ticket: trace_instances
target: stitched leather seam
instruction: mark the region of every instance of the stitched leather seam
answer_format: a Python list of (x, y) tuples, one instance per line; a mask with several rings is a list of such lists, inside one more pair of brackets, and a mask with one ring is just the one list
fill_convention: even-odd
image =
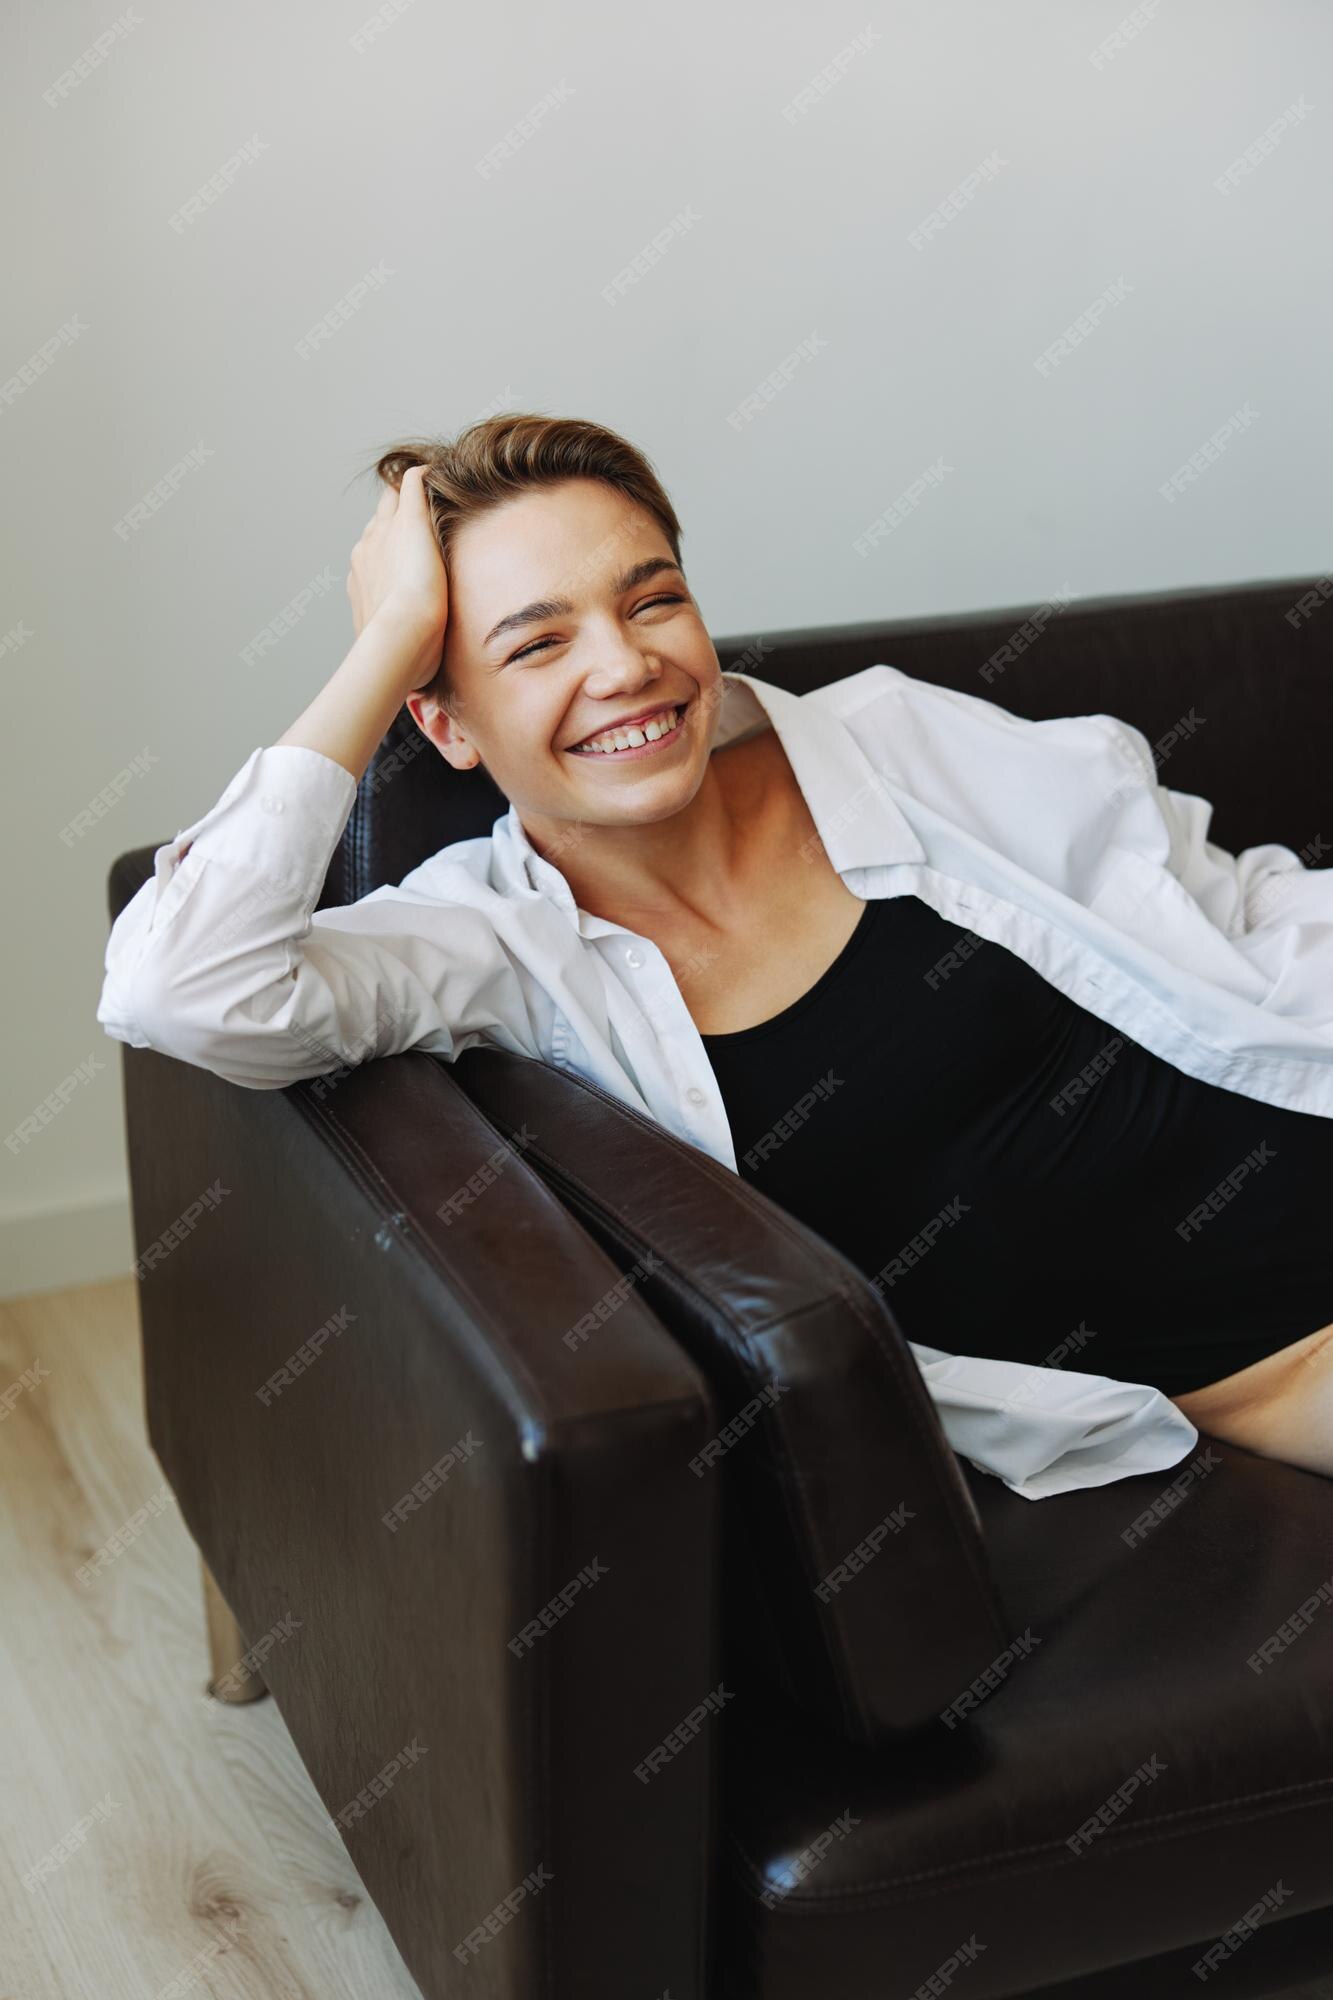
[[(996, 1863), (1021, 1862), (1003, 1872), (1010, 1874), (1036, 1873), (1047, 1859), (1077, 1861), (1080, 1857), (1069, 1854), (1064, 1841), (1047, 1840), (926, 1869), (843, 1888), (784, 1895), (778, 1900), (784, 1913), (816, 1914), (820, 1905), (846, 1904), (873, 1892), (930, 1884), (932, 1891), (968, 1886), (970, 1878), (961, 1870), (978, 1871)], [(1333, 1778), (1301, 1782), (1159, 1815), (1130, 1832), (1117, 1834), (1109, 1829), (1107, 1837), (1118, 1851), (1158, 1845), (1214, 1823), (1226, 1824), (1269, 1817), (1288, 1809), (1276, 1803), (1258, 1812), (1232, 1814), (1232, 1820), (1218, 1822), (1217, 1815), (1268, 1800), (1283, 1800), (1305, 1791), (1317, 1796), (1295, 1802), (1300, 1806), (1318, 1806), (1333, 1798)], [(759, 1888), (765, 1882), (761, 1870), (733, 1831), (728, 1840), (742, 1861), (751, 1887)], [(1189, 1825), (1173, 1826), (1172, 1821), (1190, 1821)], [(1020, 1861), (1027, 1856), (1042, 1857), (1032, 1861)]]
[[(299, 1090), (299, 1086), (287, 1086), (296, 1096), (302, 1114), (325, 1131), (331, 1148), (386, 1222), (396, 1216), (409, 1218), (413, 1224), (412, 1234), (398, 1237), (403, 1250), (417, 1256), (435, 1275), (444, 1277), (484, 1334), (488, 1345), (503, 1358), (507, 1368), (534, 1408), (542, 1403), (540, 1388), (505, 1335), (504, 1321), (495, 1313), (494, 1302), (479, 1295), (460, 1272), (442, 1256), (427, 1224), (395, 1197), (397, 1192), (336, 1116), (336, 1109)], [(559, 1200), (534, 1176), (535, 1188), (553, 1204), (552, 1216), (560, 1217)], [(469, 1099), (470, 1109), (500, 1137), (504, 1135)], [(414, 1052), (406, 1051), (391, 1060), (399, 1060)], [(427, 1058), (444, 1063), (444, 1058)]]

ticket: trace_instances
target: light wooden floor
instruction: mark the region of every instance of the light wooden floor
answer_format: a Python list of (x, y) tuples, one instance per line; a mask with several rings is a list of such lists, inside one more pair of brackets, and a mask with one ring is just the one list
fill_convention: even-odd
[[(221, 2000), (421, 2000), (323, 1809), (271, 1698), (233, 1708), (207, 1697), (208, 1660), (197, 1555), (145, 1440), (135, 1286), (128, 1280), (0, 1305), (0, 1398), (37, 1363), (44, 1370), (0, 1418), (0, 2000), (174, 2000), (185, 1994)], [(140, 1506), (153, 1509), (139, 1535), (83, 1588), (74, 1573)], [(23, 1875), (84, 1821), (84, 1837), (56, 1870), (26, 1888)], [(1333, 1980), (1290, 1990), (1289, 2000), (1333, 2000)]]
[[(271, 1697), (233, 1708), (206, 1695), (208, 1665), (197, 1555), (145, 1440), (135, 1287), (129, 1280), (0, 1305), (0, 1398), (36, 1364), (46, 1371), (0, 1415), (0, 2000), (158, 2000), (166, 1991), (224, 2000), (419, 2000), (419, 1995), (312, 1788)], [(157, 1502), (137, 1537), (83, 1588), (74, 1572), (139, 1508)], [(83, 1837), (54, 1872), (25, 1887), (23, 1875), (84, 1821)]]

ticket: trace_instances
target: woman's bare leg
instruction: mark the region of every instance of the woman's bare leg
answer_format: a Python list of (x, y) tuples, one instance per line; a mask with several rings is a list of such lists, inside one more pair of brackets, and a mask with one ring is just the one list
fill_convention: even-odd
[(1333, 1327), (1332, 1323), (1236, 1373), (1185, 1395), (1169, 1398), (1201, 1431), (1257, 1453), (1333, 1478)]

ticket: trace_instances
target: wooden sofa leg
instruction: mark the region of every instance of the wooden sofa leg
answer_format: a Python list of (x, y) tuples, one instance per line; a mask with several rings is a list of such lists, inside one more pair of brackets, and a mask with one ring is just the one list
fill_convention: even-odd
[(230, 1703), (242, 1703), (255, 1700), (268, 1691), (263, 1679), (252, 1662), (246, 1659), (246, 1642), (207, 1565), (200, 1557), (208, 1632), (211, 1672), (208, 1691), (214, 1698)]

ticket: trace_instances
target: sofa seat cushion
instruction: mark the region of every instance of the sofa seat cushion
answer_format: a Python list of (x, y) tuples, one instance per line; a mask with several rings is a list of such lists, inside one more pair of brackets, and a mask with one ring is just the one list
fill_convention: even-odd
[[(724, 1917), (726, 1962), (747, 1969), (735, 1992), (791, 2000), (819, 1992), (845, 2000), (907, 1998), (938, 1974), (968, 2000), (1007, 1995), (1195, 1944), (1229, 1969), (1228, 1992), (1250, 1991), (1231, 1959), (1261, 1960), (1260, 1934), (1314, 1911), (1327, 1914), (1333, 1966), (1333, 1482), (1203, 1437), (1175, 1481), (1154, 1473), (1032, 1505), (969, 1467), (999, 1589), (1011, 1615), (1009, 1655), (910, 1739), (888, 1749), (858, 1749), (806, 1722), (777, 1695), (766, 1713), (734, 1703), (727, 1729), (725, 1812), (732, 1877)], [(1190, 1958), (1180, 1992), (1200, 1986)], [(1247, 1914), (1254, 1934), (1233, 1935)]]

